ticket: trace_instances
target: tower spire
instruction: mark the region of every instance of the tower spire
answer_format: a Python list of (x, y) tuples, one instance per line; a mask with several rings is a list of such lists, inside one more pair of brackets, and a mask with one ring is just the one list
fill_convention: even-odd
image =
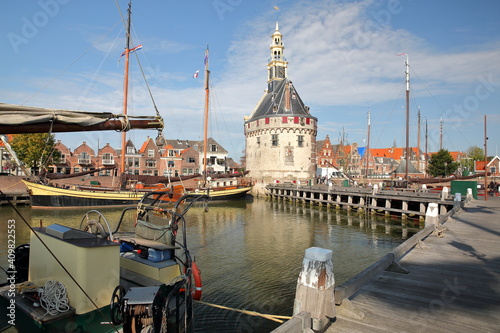
[(271, 35), (272, 41), (270, 47), (270, 56), (268, 64), (268, 82), (275, 80), (281, 80), (287, 77), (287, 66), (288, 62), (284, 56), (284, 50), (285, 48), (282, 39), (283, 35), (279, 32), (279, 23), (280, 22), (276, 21), (275, 32)]

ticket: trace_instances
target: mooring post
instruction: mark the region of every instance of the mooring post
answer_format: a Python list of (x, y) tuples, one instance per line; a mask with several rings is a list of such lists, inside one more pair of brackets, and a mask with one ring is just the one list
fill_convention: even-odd
[(439, 222), (439, 215), (438, 204), (436, 203), (429, 203), (427, 209), (425, 219), (425, 226), (432, 225), (438, 226)]
[(474, 199), (473, 198), (472, 188), (467, 188), (467, 194), (466, 198), (470, 200)]
[(320, 331), (324, 329), (329, 325), (331, 320), (336, 317), (334, 294), (334, 278), (332, 258), (332, 251), (325, 249), (316, 247), (306, 248), (305, 255), (302, 264), (302, 269), (297, 282), (296, 294), (294, 302), (293, 314), (295, 315), (303, 311), (311, 313), (312, 325), (312, 329)]
[(444, 201), (444, 200), (449, 198), (449, 188), (445, 186), (446, 187), (443, 187), (441, 195), (441, 200)]
[(454, 201), (454, 208), (456, 207), (460, 207), (461, 203), (461, 193), (457, 192), (456, 194), (455, 192)]

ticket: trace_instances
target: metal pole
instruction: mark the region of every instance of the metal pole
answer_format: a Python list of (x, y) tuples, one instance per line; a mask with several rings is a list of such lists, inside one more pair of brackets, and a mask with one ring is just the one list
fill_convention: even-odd
[(485, 114), (484, 116), (484, 144), (485, 164), (484, 168), (485, 172), (485, 176), (484, 177), (485, 181), (484, 185), (485, 189), (485, 201), (489, 200), (488, 199), (487, 178), (488, 178), (487, 171), (487, 162), (488, 164), (487, 157), (487, 139), (488, 141), (487, 132), (487, 128), (486, 124), (487, 118)]

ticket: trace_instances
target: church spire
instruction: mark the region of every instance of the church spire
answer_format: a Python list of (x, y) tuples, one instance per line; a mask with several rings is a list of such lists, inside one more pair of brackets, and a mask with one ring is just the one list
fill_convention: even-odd
[(281, 80), (287, 77), (287, 66), (288, 62), (284, 56), (284, 45), (282, 41), (283, 36), (279, 31), (279, 25), (277, 20), (275, 32), (271, 35), (272, 41), (270, 48), (270, 56), (268, 64), (268, 82), (275, 80)]

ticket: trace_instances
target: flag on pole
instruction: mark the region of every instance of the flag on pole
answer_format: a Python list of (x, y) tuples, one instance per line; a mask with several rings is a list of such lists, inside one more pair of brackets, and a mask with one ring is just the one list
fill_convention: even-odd
[(405, 53), (400, 53), (402, 54), (397, 54), (397, 56), (399, 56), (408, 55)]
[[(139, 45), (129, 50), (129, 53), (132, 53), (138, 50), (141, 50), (142, 48), (142, 44)], [(123, 53), (121, 55), (122, 58), (126, 53), (126, 51), (123, 51)]]
[(195, 70), (197, 71), (193, 74), (193, 78), (197, 78), (199, 75), (199, 70)]
[(208, 61), (208, 49), (206, 49), (205, 53), (204, 64), (207, 65)]

